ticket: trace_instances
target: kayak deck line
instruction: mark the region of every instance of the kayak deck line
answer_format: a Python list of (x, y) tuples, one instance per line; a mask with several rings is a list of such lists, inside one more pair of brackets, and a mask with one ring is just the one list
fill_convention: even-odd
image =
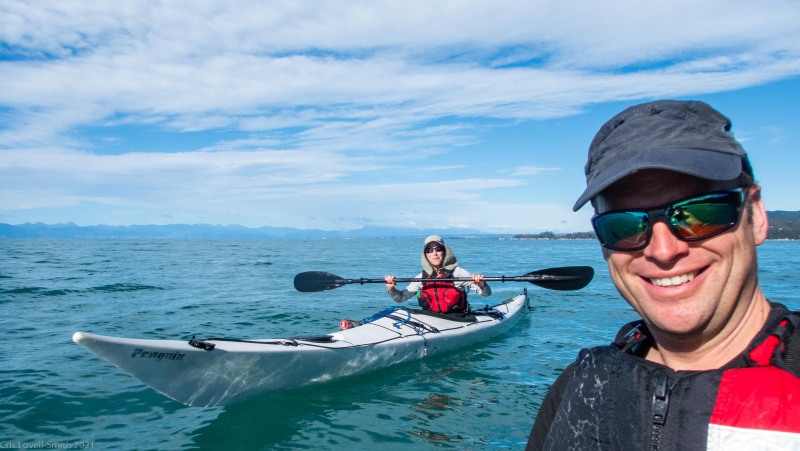
[(399, 312), (383, 316), (369, 323), (319, 336), (246, 340), (218, 338), (198, 340), (193, 337), (194, 347), (186, 340), (166, 340), (114, 337), (76, 331), (72, 338), (78, 344), (167, 397), (189, 406), (224, 406), (252, 396), (318, 384), (436, 355), (481, 343), (511, 329), (530, 303), (525, 290), (502, 303), (476, 311), (471, 319), (420, 311)]
[[(442, 314), (425, 310), (397, 308), (411, 312), (417, 315), (429, 315), (446, 319), (450, 321), (463, 323), (457, 326), (440, 330), (433, 326), (425, 323), (420, 320), (412, 321), (390, 314), (381, 316), (411, 325), (416, 334), (404, 334), (382, 325), (371, 322), (362, 323), (355, 327), (373, 326), (380, 327), (397, 334), (397, 337), (390, 338), (379, 343), (383, 343), (396, 339), (404, 338), (410, 335), (418, 335), (423, 336), (427, 333), (439, 333), (466, 327), (473, 325), (502, 319), (505, 315), (501, 312), (485, 310), (475, 311), (464, 317), (448, 317)], [(208, 343), (221, 341), (271, 345), (296, 346), (312, 346), (331, 350), (344, 349), (340, 347), (331, 347), (322, 345), (322, 343), (332, 343), (343, 340), (335, 333), (311, 337), (294, 337), (283, 339), (274, 339), (270, 341), (240, 339), (219, 337), (208, 338), (197, 340), (194, 335), (188, 340), (191, 346), (210, 351), (215, 349), (215, 343)], [(378, 343), (357, 344), (353, 344), (352, 347), (367, 346)], [(483, 321), (477, 319), (478, 315), (491, 317)], [(493, 306), (485, 309), (497, 307)]]

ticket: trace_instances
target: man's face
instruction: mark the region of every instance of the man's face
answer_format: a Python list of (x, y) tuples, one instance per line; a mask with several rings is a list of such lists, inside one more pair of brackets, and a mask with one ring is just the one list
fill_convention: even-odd
[[(740, 221), (735, 227), (721, 234), (704, 240), (689, 243), (679, 240), (662, 221), (652, 225), (652, 238), (645, 249), (630, 252), (603, 250), (611, 276), (619, 292), (642, 317), (655, 334), (690, 343), (703, 342), (740, 323), (755, 295), (757, 285), (756, 246), (765, 241), (767, 230), (767, 220), (758, 186), (747, 190), (748, 203), (752, 206), (743, 208)], [(646, 208), (660, 206), (683, 198), (719, 190), (735, 188), (736, 184), (713, 182), (673, 172), (652, 170), (635, 174), (607, 189), (596, 198), (597, 213), (630, 208)]]

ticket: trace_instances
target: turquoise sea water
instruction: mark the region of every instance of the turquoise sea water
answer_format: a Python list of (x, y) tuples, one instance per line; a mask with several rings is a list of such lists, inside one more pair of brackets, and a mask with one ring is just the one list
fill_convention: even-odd
[[(35, 449), (403, 449), (522, 449), (538, 406), (549, 385), (581, 347), (607, 343), (620, 325), (637, 317), (613, 289), (597, 244), (592, 241), (521, 241), (478, 239), (448, 239), (463, 268), (493, 276), (512, 276), (554, 266), (589, 265), (596, 269), (595, 280), (584, 290), (572, 292), (549, 291), (526, 283), (493, 283), (493, 298), (471, 297), (472, 305), (500, 301), (528, 287), (533, 307), (509, 333), (484, 344), (445, 355), (315, 387), (257, 397), (223, 408), (191, 408), (167, 399), (71, 342), (71, 334), (77, 330), (109, 335), (163, 339), (187, 339), (190, 335), (259, 338), (321, 334), (337, 330), (340, 318), (364, 318), (393, 304), (381, 284), (351, 285), (323, 293), (297, 293), (291, 284), (295, 273), (312, 270), (328, 271), (347, 278), (379, 278), (388, 273), (411, 278), (419, 272), (419, 238), (338, 240), (84, 240), (0, 239), (0, 418), (0, 448)], [(770, 299), (800, 309), (800, 242), (768, 242), (760, 248), (761, 284)]]

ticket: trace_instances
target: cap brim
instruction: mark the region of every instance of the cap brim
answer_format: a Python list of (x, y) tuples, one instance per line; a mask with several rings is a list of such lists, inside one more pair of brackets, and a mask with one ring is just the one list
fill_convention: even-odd
[(623, 161), (606, 168), (596, 177), (589, 181), (587, 187), (573, 206), (573, 211), (577, 211), (590, 200), (605, 189), (626, 177), (643, 170), (656, 169), (673, 171), (705, 179), (718, 181), (731, 180), (739, 176), (742, 171), (742, 157), (733, 154), (710, 150), (702, 149), (672, 148), (654, 148), (639, 151), (634, 158)]

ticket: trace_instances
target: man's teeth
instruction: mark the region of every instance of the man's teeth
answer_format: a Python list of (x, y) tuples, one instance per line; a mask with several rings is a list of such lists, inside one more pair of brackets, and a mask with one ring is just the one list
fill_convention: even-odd
[(672, 286), (676, 286), (681, 284), (686, 283), (694, 279), (696, 272), (692, 272), (677, 276), (661, 278), (651, 278), (650, 280), (653, 285), (665, 287)]

